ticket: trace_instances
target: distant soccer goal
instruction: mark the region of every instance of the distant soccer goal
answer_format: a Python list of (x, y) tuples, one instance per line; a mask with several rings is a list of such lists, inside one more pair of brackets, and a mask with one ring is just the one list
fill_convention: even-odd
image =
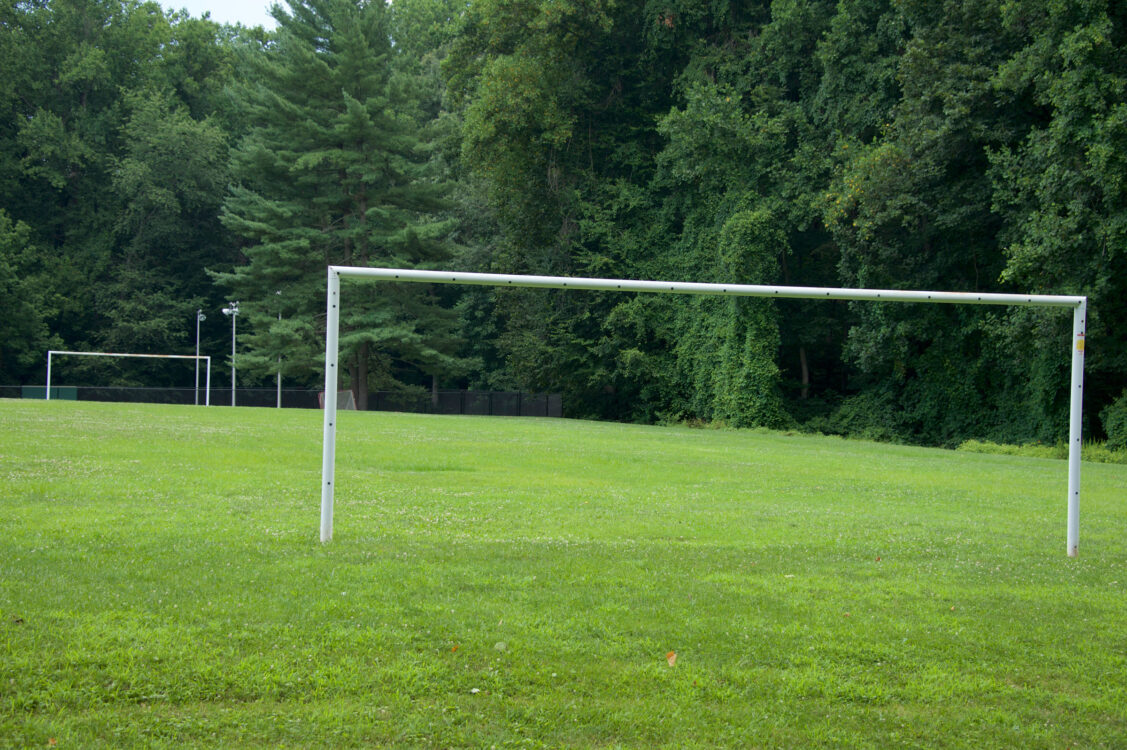
[(63, 355), (73, 356), (167, 359), (193, 360), (197, 362), (195, 385), (197, 396), (196, 401), (198, 405), (198, 391), (199, 387), (198, 364), (202, 360), (206, 363), (205, 393), (205, 405), (210, 406), (211, 359), (209, 356), (157, 354), (146, 354), (103, 352), (90, 352), (50, 350), (47, 353), (46, 392), (46, 400), (50, 400), (52, 373), (52, 362), (54, 357)]
[(461, 284), (482, 286), (540, 288), (676, 294), (861, 301), (1048, 307), (1071, 309), (1073, 313), (1073, 334), (1071, 340), (1070, 434), (1069, 441), (1066, 549), (1069, 557), (1078, 555), (1080, 473), (1082, 430), (1081, 420), (1087, 299), (1083, 296), (1036, 295), (830, 288), (582, 278), (335, 266), (328, 266), (324, 423), (320, 538), (323, 543), (332, 539), (335, 462), (335, 443), (338, 366), (340, 281), (342, 277), (359, 277), (399, 283)]

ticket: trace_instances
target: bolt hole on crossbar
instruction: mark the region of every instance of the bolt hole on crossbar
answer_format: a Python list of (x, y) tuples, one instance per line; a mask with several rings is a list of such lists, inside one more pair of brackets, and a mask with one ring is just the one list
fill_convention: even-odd
[(1073, 311), (1073, 333), (1070, 341), (1071, 363), (1066, 550), (1069, 557), (1078, 555), (1080, 470), (1082, 439), (1082, 404), (1087, 298), (1082, 296), (831, 288), (565, 277), (336, 266), (327, 268), (327, 303), (324, 422), (320, 540), (330, 542), (333, 532), (333, 518), (339, 327), (339, 302), (341, 277), (355, 277), (394, 282), (433, 283), (577, 290), (803, 299), (985, 305), (1065, 308)]

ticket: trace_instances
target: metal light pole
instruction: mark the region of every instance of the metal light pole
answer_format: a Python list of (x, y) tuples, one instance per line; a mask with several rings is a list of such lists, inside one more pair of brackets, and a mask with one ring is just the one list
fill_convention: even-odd
[(197, 359), (195, 361), (195, 405), (198, 405), (198, 392), (199, 368), (200, 332), (200, 323), (206, 319), (201, 309), (197, 309), (196, 324), (196, 347), (195, 354)]
[[(281, 409), (282, 403), (282, 383), (281, 360), (280, 353), (278, 357), (277, 382), (277, 408)], [(282, 318), (280, 306), (280, 299), (281, 291), (277, 289), (276, 294), (279, 298), (278, 319), (280, 325), (280, 323)]]
[(232, 324), (232, 344), (231, 367), (232, 371), (231, 382), (231, 405), (236, 406), (236, 319), (239, 312), (239, 301), (234, 301), (229, 303), (228, 307), (222, 309), (223, 314), (231, 318)]

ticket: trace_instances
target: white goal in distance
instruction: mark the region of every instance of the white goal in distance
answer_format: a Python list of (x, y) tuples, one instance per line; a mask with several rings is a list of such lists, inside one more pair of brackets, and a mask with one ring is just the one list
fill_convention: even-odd
[(337, 406), (340, 283), (342, 277), (360, 277), (384, 281), (562, 289), (778, 298), (1046, 307), (1066, 308), (1073, 310), (1073, 334), (1070, 341), (1071, 365), (1066, 550), (1069, 557), (1078, 555), (1080, 473), (1082, 430), (1081, 420), (1087, 298), (1080, 296), (858, 289), (584, 278), (336, 266), (328, 266), (324, 422), (320, 540), (325, 543), (332, 539), (335, 468), (335, 441)]
[(198, 363), (203, 360), (206, 364), (205, 405), (210, 406), (211, 356), (152, 354), (118, 353), (112, 352), (90, 352), (49, 350), (47, 354), (46, 393), (46, 400), (50, 400), (52, 373), (52, 363), (53, 357), (61, 355), (103, 357), (195, 360), (197, 364), (195, 386), (197, 393), (196, 400), (198, 405)]

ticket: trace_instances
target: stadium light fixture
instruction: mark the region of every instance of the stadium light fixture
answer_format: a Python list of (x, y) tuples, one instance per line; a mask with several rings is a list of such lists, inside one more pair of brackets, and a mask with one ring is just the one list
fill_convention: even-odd
[(239, 301), (233, 301), (228, 304), (228, 306), (222, 309), (223, 314), (231, 318), (232, 326), (231, 374), (231, 405), (236, 406), (236, 319), (239, 313)]

